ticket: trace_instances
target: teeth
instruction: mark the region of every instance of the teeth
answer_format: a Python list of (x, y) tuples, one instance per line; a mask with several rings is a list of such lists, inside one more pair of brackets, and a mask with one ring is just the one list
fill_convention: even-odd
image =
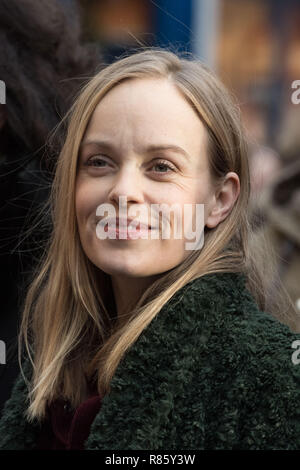
[[(127, 227), (122, 225), (122, 227), (119, 226), (121, 225), (114, 223), (106, 223), (105, 227), (105, 231), (109, 230), (108, 229), (108, 227), (112, 229), (127, 229), (128, 231), (129, 225), (128, 223)], [(131, 228), (131, 231), (135, 231), (134, 230), (138, 231), (142, 230), (140, 222), (136, 227), (137, 228)], [(152, 228), (150, 227), (144, 227), (143, 225), (143, 230), (149, 230)]]

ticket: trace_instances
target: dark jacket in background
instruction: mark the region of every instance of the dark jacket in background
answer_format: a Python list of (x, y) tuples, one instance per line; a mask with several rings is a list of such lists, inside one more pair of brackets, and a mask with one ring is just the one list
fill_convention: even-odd
[[(34, 268), (44, 249), (44, 243), (51, 232), (51, 217), (45, 216), (46, 227), (34, 227), (41, 205), (48, 197), (56, 163), (64, 138), (65, 129), (60, 128), (50, 146), (48, 140), (50, 134), (71, 106), (79, 90), (98, 69), (101, 59), (101, 51), (97, 44), (86, 43), (81, 25), (81, 5), (76, 0), (25, 0), (0, 0), (0, 78), (6, 85), (5, 104), (0, 104), (0, 306), (0, 340), (6, 344), (5, 364), (0, 363), (0, 416), (3, 404), (10, 395), (12, 385), (19, 372), (17, 357), (17, 334), (25, 296)], [(28, 237), (26, 232), (33, 228), (32, 234)]]
[(4, 402), (9, 398), (13, 383), (19, 373), (19, 367), (17, 359), (17, 342), (18, 328), (22, 311), (22, 304), (24, 300), (28, 281), (35, 263), (41, 255), (43, 243), (46, 239), (46, 230), (43, 234), (41, 227), (35, 228), (30, 236), (25, 232), (30, 228), (39, 208), (49, 195), (49, 182), (46, 178), (46, 171), (41, 172), (40, 161), (36, 156), (16, 154), (15, 159), (0, 155), (0, 293), (1, 304), (0, 317), (0, 340), (4, 341), (6, 348), (5, 364), (0, 364), (0, 417)]

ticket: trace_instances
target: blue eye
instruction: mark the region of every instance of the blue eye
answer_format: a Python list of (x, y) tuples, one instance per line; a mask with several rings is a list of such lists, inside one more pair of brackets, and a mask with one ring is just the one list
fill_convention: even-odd
[(93, 158), (89, 158), (86, 162), (85, 165), (89, 166), (104, 167), (103, 163), (105, 164), (109, 163), (107, 161), (100, 157), (91, 157)]
[[(171, 173), (169, 172), (175, 172), (176, 170), (175, 166), (164, 160), (160, 160), (153, 162), (151, 167), (150, 169), (154, 171), (154, 172), (163, 175), (167, 175)], [(107, 160), (99, 156), (95, 156), (88, 158), (84, 165), (96, 168), (106, 168), (109, 163)]]
[[(171, 170), (173, 172), (175, 171), (175, 167), (169, 164), (169, 162), (162, 160), (160, 160), (153, 164), (153, 166), (151, 168), (159, 167), (160, 169), (165, 168), (163, 169)], [(168, 171), (158, 171), (158, 173), (168, 173)]]

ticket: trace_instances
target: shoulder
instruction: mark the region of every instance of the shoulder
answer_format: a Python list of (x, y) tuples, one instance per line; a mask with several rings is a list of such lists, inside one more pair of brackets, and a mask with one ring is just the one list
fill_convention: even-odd
[[(266, 312), (260, 311), (251, 294), (246, 287), (246, 276), (229, 272), (205, 276), (189, 283), (182, 290), (178, 291), (166, 308), (166, 318), (164, 332), (168, 338), (166, 344), (183, 357), (182, 350), (185, 354), (185, 366), (191, 368), (196, 376), (201, 376), (204, 365), (210, 377), (218, 376), (218, 380), (213, 379), (214, 384), (220, 388), (243, 382), (245, 387), (252, 389), (258, 396), (263, 387), (273, 388), (271, 395), (276, 392), (282, 398), (285, 390), (287, 395), (293, 390), (300, 399), (300, 334), (293, 333), (290, 329)], [(171, 347), (170, 338), (174, 341)]]
[(178, 291), (164, 307), (159, 315), (165, 314), (165, 321), (161, 320), (169, 330), (175, 329), (178, 334), (187, 335), (196, 344), (201, 345), (205, 344), (214, 351), (214, 355), (220, 354), (225, 355), (228, 350), (231, 357), (234, 351), (240, 359), (244, 357), (246, 361), (257, 361), (260, 365), (269, 363), (274, 365), (274, 361), (283, 360), (286, 369), (288, 365), (293, 365), (292, 356), (300, 339), (300, 335), (292, 332), (289, 327), (281, 323), (270, 314), (260, 311), (252, 295), (246, 287), (246, 275), (239, 273), (218, 273), (204, 276), (191, 281)]
[(127, 355), (129, 365), (131, 358), (139, 361), (148, 368), (152, 366), (163, 371), (167, 369), (169, 373), (185, 370), (187, 376), (201, 373), (203, 364), (213, 375), (214, 371), (230, 383), (234, 374), (247, 380), (260, 382), (272, 378), (279, 383), (290, 383), (294, 387), (300, 365), (296, 366), (293, 361), (300, 336), (291, 332), (288, 327), (284, 325), (267, 313), (260, 311), (252, 296), (246, 287), (246, 278), (244, 274), (228, 273), (205, 275), (192, 281), (174, 294), (140, 336)]
[(226, 335), (226, 329), (238, 329), (240, 334), (243, 330), (246, 335), (252, 332), (256, 335), (259, 330), (263, 336), (265, 334), (270, 335), (275, 334), (281, 336), (296, 336), (288, 327), (281, 323), (270, 314), (259, 309), (255, 300), (247, 287), (247, 279), (245, 274), (239, 273), (217, 273), (206, 275), (193, 280), (188, 283), (182, 288), (174, 294), (172, 298), (165, 304), (160, 313), (161, 317), (165, 316), (166, 321), (172, 317), (173, 321), (178, 322), (182, 325), (184, 321), (195, 325), (200, 324), (207, 327), (212, 327), (216, 330), (222, 330)]
[(300, 395), (300, 335), (292, 333), (289, 328), (268, 314), (259, 310), (251, 294), (247, 289), (244, 276), (229, 274), (216, 274), (197, 279), (186, 285), (183, 297), (178, 296), (171, 309), (173, 315), (178, 314), (184, 333), (181, 338), (182, 345), (186, 337), (191, 353), (189, 363), (193, 370), (189, 394), (186, 398), (192, 405), (201, 390), (201, 400), (205, 400), (206, 418), (209, 425), (207, 431), (207, 447), (218, 448), (233, 448), (237, 444), (239, 448), (296, 449), (300, 444), (300, 409), (299, 405)]

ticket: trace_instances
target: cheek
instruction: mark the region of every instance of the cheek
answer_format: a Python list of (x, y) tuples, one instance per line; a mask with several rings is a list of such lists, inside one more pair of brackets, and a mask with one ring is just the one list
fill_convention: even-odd
[(96, 215), (97, 201), (99, 204), (100, 196), (97, 191), (97, 187), (86, 181), (82, 181), (79, 179), (76, 184), (75, 193), (75, 205), (76, 215), (79, 223), (81, 223), (94, 211)]

